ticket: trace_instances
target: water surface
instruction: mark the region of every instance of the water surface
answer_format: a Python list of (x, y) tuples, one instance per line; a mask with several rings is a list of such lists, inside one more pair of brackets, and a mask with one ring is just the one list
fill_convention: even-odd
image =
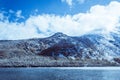
[(0, 68), (0, 80), (120, 80), (120, 68), (109, 68), (111, 69), (107, 68)]

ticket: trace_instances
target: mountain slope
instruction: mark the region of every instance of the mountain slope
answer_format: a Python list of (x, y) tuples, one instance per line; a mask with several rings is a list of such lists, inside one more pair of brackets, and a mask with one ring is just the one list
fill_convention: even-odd
[[(57, 33), (49, 37), (45, 38), (37, 39), (19, 40), (1, 40), (0, 43), (0, 60), (5, 59), (9, 59), (17, 57), (21, 59), (21, 57), (28, 56), (36, 56), (36, 57), (40, 56), (49, 57), (66, 59), (78, 60), (83, 60), (81, 63), (88, 59), (90, 60), (97, 61), (95, 60), (105, 61), (113, 63), (114, 62), (117, 66), (120, 62), (120, 37), (119, 32), (117, 33), (112, 32), (108, 34), (93, 33), (95, 34), (88, 34), (78, 37), (74, 37), (68, 36), (62, 33)], [(92, 63), (88, 61), (87, 64), (92, 64)], [(3, 65), (2, 62), (1, 64)], [(103, 63), (98, 63), (101, 64)], [(77, 61), (79, 62), (81, 61)]]

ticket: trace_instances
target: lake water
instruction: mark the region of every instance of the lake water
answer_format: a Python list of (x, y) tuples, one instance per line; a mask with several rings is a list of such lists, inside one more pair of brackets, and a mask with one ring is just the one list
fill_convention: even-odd
[(120, 80), (120, 68), (118, 67), (116, 68), (0, 68), (0, 80)]

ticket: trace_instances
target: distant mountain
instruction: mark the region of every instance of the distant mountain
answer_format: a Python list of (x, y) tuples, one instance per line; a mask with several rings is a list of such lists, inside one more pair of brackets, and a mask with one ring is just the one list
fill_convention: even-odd
[[(60, 58), (64, 59), (66, 58), (74, 60), (83, 60), (83, 61), (87, 59), (92, 60), (101, 60), (99, 61), (105, 60), (109, 62), (115, 63), (115, 65), (119, 65), (120, 63), (120, 33), (119, 31), (117, 32), (112, 32), (108, 34), (96, 33), (92, 34), (92, 33), (77, 37), (74, 37), (68, 36), (62, 33), (56, 33), (53, 35), (49, 37), (45, 38), (36, 39), (18, 40), (1, 40), (0, 43), (0, 60), (4, 59), (8, 59), (8, 60), (15, 57), (32, 56), (42, 56), (47, 57)], [(4, 65), (1, 63), (0, 63), (0, 64)]]

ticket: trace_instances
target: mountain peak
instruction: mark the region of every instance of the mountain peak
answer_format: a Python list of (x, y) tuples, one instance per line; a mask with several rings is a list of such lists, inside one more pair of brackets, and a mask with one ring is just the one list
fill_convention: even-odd
[(53, 35), (51, 36), (54, 37), (69, 37), (67, 35), (62, 33), (63, 32), (58, 32)]

